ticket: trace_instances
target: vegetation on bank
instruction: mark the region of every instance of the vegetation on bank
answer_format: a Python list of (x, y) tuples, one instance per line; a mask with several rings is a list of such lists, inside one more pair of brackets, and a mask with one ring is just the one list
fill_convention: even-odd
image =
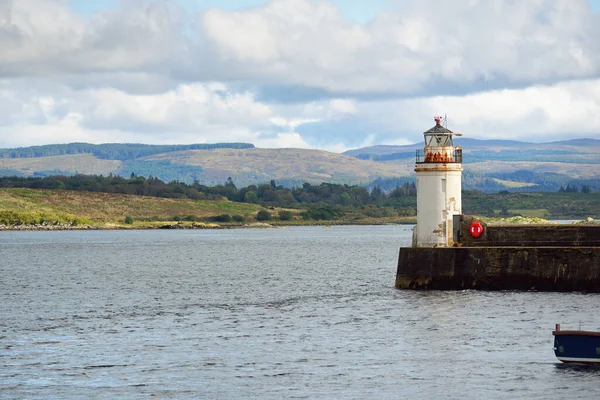
[(518, 193), (503, 191), (493, 194), (474, 191), (463, 191), (463, 209), (465, 213), (489, 216), (514, 216), (518, 215), (548, 219), (583, 219), (589, 217), (596, 219), (600, 216), (600, 192), (590, 192), (584, 193), (560, 191), (556, 192), (540, 192)]
[(63, 213), (30, 211), (31, 212), (20, 212), (16, 211), (0, 210), (0, 225), (6, 226), (27, 225), (59, 225), (69, 227), (84, 226), (88, 226), (94, 223), (89, 219)]
[[(15, 188), (0, 190), (0, 224), (12, 225), (17, 217), (23, 224), (31, 223), (39, 225), (42, 221), (37, 215), (42, 215), (43, 221), (59, 223), (73, 223), (77, 226), (86, 225), (102, 226), (109, 224), (136, 226), (144, 225), (153, 226), (166, 222), (181, 222), (182, 224), (200, 222), (211, 223), (214, 217), (225, 215), (237, 216), (240, 220), (253, 220), (256, 213), (262, 208), (258, 205), (226, 202), (227, 201), (198, 201), (186, 199), (168, 199), (106, 193), (96, 193), (56, 190)], [(50, 216), (56, 217), (51, 221)]]
[[(243, 226), (247, 225), (254, 226), (258, 223), (273, 225), (302, 225), (319, 223), (330, 224), (333, 220), (319, 221), (304, 217), (306, 209), (291, 209), (275, 207), (264, 207), (258, 204), (238, 203), (225, 200), (201, 200), (156, 198), (144, 196), (41, 189), (11, 188), (13, 189), (0, 189), (0, 226), (5, 227), (27, 225), (57, 226), (61, 228), (155, 228), (168, 226), (207, 228)], [(338, 218), (335, 223), (359, 224), (394, 223), (414, 223), (414, 219), (392, 218), (374, 218), (364, 217), (358, 214), (349, 213), (342, 218)]]
[[(273, 181), (269, 184), (253, 185), (239, 189), (230, 178), (224, 185), (207, 186), (196, 183), (190, 185), (175, 181), (167, 183), (153, 177), (145, 178), (132, 174), (130, 178), (81, 175), (38, 178), (6, 177), (0, 179), (0, 225), (37, 225), (58, 224), (71, 227), (94, 226), (153, 227), (167, 223), (203, 227), (226, 226), (239, 226), (258, 222), (276, 225), (331, 223), (342, 224), (414, 223), (416, 215), (416, 188), (414, 182), (406, 181), (388, 192), (378, 186), (368, 189), (364, 187), (323, 183), (319, 185), (304, 184), (294, 189), (285, 188)], [(583, 219), (587, 217), (597, 218), (600, 214), (600, 193), (591, 191), (579, 192), (565, 189), (554, 193), (518, 193), (503, 191), (496, 193), (487, 193), (463, 190), (463, 211), (467, 214), (491, 217), (509, 217), (518, 215), (548, 219)]]
[[(146, 178), (132, 174), (130, 177), (77, 175), (73, 176), (55, 176), (43, 178), (8, 177), (0, 178), (0, 188), (19, 188), (124, 194), (171, 199), (181, 199), (207, 201), (214, 201), (225, 209), (223, 214), (229, 214), (232, 218), (236, 213), (226, 209), (241, 204), (267, 208), (283, 208), (295, 210), (303, 220), (355, 220), (363, 218), (379, 218), (412, 217), (416, 216), (416, 188), (414, 183), (407, 183), (387, 193), (377, 186), (370, 191), (361, 186), (323, 183), (319, 185), (304, 184), (300, 187), (292, 189), (281, 186), (272, 181), (268, 184), (252, 185), (239, 189), (230, 178), (222, 185), (211, 186), (201, 185), (196, 182), (190, 185), (176, 181), (166, 183), (156, 178), (150, 177)], [(291, 221), (289, 214), (283, 214), (283, 218), (275, 219)]]

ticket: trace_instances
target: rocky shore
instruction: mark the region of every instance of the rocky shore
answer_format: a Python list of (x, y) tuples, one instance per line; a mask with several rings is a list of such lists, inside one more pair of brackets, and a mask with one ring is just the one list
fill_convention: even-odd
[(137, 224), (133, 225), (111, 224), (99, 225), (75, 225), (59, 223), (26, 224), (12, 225), (4, 225), (0, 224), (0, 231), (50, 231), (73, 230), (140, 230), (163, 229), (229, 229), (252, 228), (271, 228), (275, 226), (265, 223), (253, 223), (241, 225), (220, 225), (212, 223), (188, 223), (177, 222), (171, 223), (145, 225), (141, 225)]
[(65, 230), (93, 230), (110, 229), (114, 228), (106, 228), (102, 226), (80, 225), (74, 225), (58, 223), (53, 224), (37, 224), (15, 225), (0, 225), (0, 231), (42, 231)]

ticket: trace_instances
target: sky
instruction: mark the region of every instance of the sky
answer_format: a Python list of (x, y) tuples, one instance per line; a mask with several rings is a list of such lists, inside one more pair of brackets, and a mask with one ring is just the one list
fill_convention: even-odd
[(422, 132), (432, 127), (435, 115), (447, 115), (449, 128), (471, 138), (544, 142), (587, 137), (600, 138), (600, 0), (135, 0), (0, 0), (0, 148), (76, 142), (170, 144), (244, 142), (267, 148), (310, 148), (338, 152), (373, 145), (400, 145), (422, 142)]

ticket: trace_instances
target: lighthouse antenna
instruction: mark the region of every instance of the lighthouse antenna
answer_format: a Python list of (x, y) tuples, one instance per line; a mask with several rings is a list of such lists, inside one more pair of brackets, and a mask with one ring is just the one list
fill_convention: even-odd
[(442, 121), (442, 125), (446, 128), (447, 128), (447, 114), (446, 112)]

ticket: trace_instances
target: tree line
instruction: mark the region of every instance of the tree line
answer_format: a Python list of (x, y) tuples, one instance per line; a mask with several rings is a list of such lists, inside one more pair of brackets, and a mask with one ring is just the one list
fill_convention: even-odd
[(157, 154), (187, 150), (206, 150), (223, 148), (240, 149), (254, 148), (254, 144), (242, 143), (225, 143), (203, 144), (179, 145), (156, 145), (119, 143), (107, 144), (70, 143), (68, 144), (60, 144), (36, 146), (8, 149), (0, 149), (0, 158), (28, 158), (54, 156), (77, 154), (91, 154), (101, 159), (119, 160), (124, 161)]
[(575, 185), (567, 184), (567, 186), (566, 187), (562, 185), (560, 187), (558, 191), (558, 192), (577, 193), (581, 192), (582, 193), (590, 193), (591, 190), (589, 185), (582, 185), (581, 188), (579, 186)]
[[(594, 191), (600, 191), (600, 178), (575, 179), (566, 175), (550, 172), (536, 172), (528, 170), (519, 170), (512, 172), (483, 173), (467, 170), (462, 172), (462, 186), (463, 190), (471, 190), (480, 191), (488, 193), (495, 193), (504, 191), (515, 192), (550, 192), (561, 191), (574, 192), (576, 187), (579, 192), (587, 193)], [(387, 178), (372, 182), (386, 191), (390, 191), (401, 183), (409, 181), (414, 181), (415, 177), (404, 177), (400, 178)], [(505, 182), (523, 183), (525, 185), (515, 185), (511, 188), (503, 183)]]

